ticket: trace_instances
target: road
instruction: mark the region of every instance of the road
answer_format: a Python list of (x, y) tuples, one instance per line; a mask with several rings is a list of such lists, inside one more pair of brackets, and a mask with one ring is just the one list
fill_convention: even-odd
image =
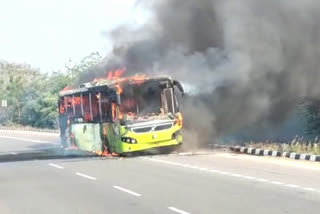
[[(166, 213), (171, 214), (178, 213), (183, 214), (246, 213), (320, 213), (320, 164), (303, 161), (299, 161), (267, 157), (260, 157), (241, 155), (224, 152), (213, 152), (208, 154), (190, 156), (170, 155), (150, 156), (130, 158), (86, 158), (7, 162), (0, 163), (0, 214), (30, 213), (34, 214), (83, 213)], [(20, 150), (45, 148), (57, 146), (59, 141), (57, 136), (53, 135), (7, 132), (0, 131), (0, 154), (13, 153), (18, 156)]]

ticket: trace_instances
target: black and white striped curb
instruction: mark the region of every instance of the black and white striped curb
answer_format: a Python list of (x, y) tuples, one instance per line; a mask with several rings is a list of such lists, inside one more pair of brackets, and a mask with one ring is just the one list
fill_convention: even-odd
[(261, 156), (265, 156), (282, 157), (286, 157), (292, 159), (299, 160), (318, 161), (320, 162), (320, 155), (316, 155), (302, 154), (297, 153), (283, 152), (271, 150), (255, 149), (256, 148), (240, 147), (236, 146), (234, 147), (232, 146), (228, 148), (233, 152), (237, 152), (249, 154)]
[(4, 130), (19, 131), (30, 131), (35, 132), (50, 133), (60, 133), (59, 130), (42, 129), (30, 128), (22, 128), (8, 127), (0, 126), (0, 130)]

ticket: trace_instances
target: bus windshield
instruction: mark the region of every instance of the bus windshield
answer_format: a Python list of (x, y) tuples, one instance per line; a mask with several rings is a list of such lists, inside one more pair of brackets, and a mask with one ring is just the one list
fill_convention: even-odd
[(167, 93), (165, 92), (171, 89), (161, 87), (161, 82), (151, 81), (153, 82), (147, 82), (136, 84), (129, 84), (124, 86), (124, 90), (121, 94), (121, 104), (119, 110), (125, 120), (140, 119), (149, 119), (155, 116), (158, 117), (165, 117), (167, 113), (174, 113), (172, 105), (173, 93)]

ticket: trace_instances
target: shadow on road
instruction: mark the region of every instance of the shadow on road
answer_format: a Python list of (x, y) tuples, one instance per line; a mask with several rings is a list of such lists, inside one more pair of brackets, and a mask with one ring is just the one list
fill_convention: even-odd
[(98, 155), (92, 153), (74, 150), (66, 150), (59, 148), (51, 148), (47, 149), (35, 150), (28, 151), (24, 151), (13, 153), (7, 154), (9, 153), (0, 154), (0, 163), (3, 162), (12, 162), (21, 161), (40, 160), (61, 159), (83, 158), (90, 157), (98, 157)]
[(61, 145), (57, 143), (48, 143), (46, 144), (35, 144), (28, 146), (28, 148), (36, 150), (48, 149), (57, 148)]

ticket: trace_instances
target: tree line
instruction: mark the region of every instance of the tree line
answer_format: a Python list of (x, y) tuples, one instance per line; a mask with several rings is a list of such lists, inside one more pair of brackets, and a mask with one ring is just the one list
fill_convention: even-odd
[[(87, 72), (95, 66), (101, 63), (102, 59), (99, 53), (92, 53), (76, 64), (71, 66), (67, 64), (65, 71), (54, 72), (46, 73), (41, 71), (26, 64), (13, 63), (2, 60), (0, 60), (0, 125), (19, 125), (36, 127), (41, 128), (48, 128), (52, 129), (57, 128), (58, 106), (58, 93), (68, 85), (75, 85), (78, 81), (78, 76), (82, 73)], [(1, 100), (7, 100), (7, 107), (1, 106)]]

